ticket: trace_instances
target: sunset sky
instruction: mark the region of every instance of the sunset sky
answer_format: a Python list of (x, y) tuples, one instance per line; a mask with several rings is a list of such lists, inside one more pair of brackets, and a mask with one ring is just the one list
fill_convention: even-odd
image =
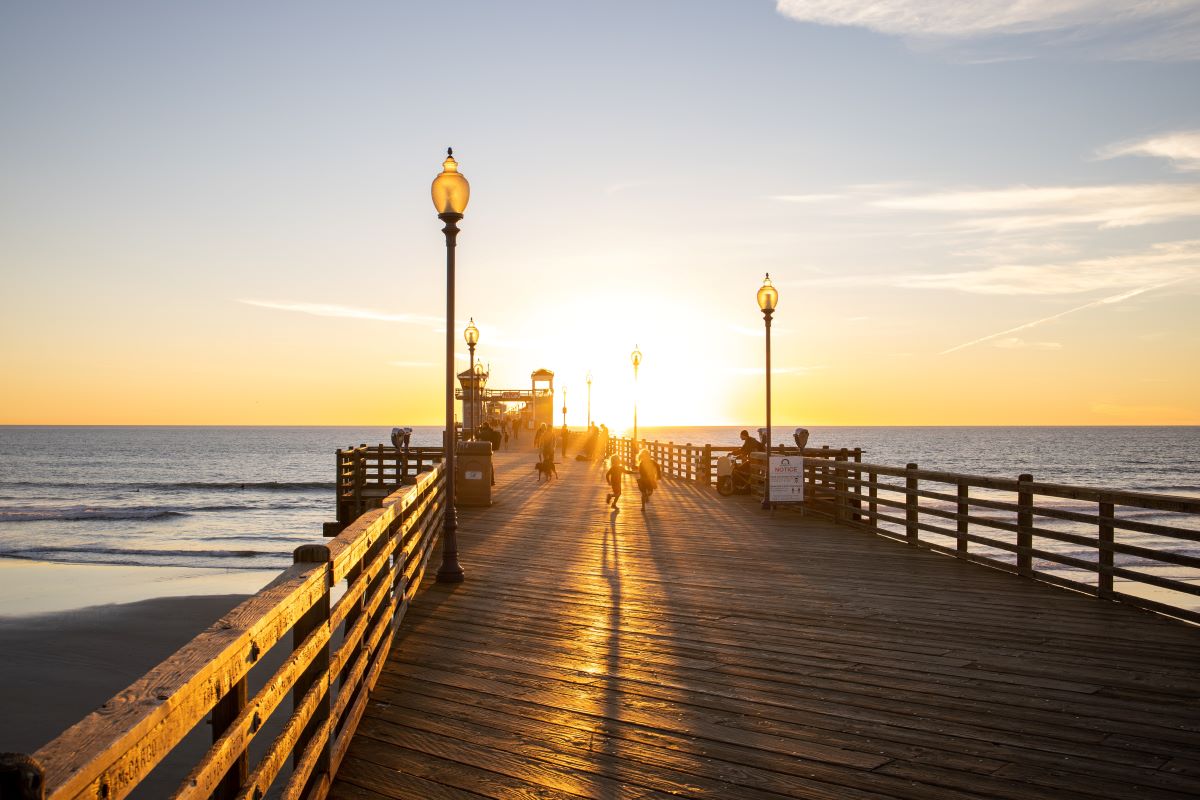
[(941, 0), (725, 0), (721, 2), (43, 2), (0, 7), (0, 424), (439, 424), (443, 411), (444, 243), (428, 189), (450, 144), (473, 190), (459, 239), (457, 340), (473, 315), (494, 388), (527, 388), (531, 370), (546, 366), (569, 391), (570, 424), (585, 423), (585, 372), (594, 373), (593, 416), (619, 430), (629, 423), (634, 345), (641, 346), (639, 420), (642, 425), (762, 424), (763, 324), (754, 295), (767, 271), (781, 292), (773, 336), (775, 420), (790, 424), (1200, 424), (1200, 3), (1064, 0), (1024, 3)]

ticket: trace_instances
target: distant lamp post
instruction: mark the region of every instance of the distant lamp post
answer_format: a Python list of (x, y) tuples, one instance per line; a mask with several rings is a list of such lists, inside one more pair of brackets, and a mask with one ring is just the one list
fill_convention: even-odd
[(586, 383), (588, 388), (587, 411), (587, 420), (588, 428), (590, 431), (592, 424), (592, 420), (590, 407), (591, 405), (591, 390), (593, 379), (591, 371), (589, 370), (586, 375)]
[(562, 453), (565, 459), (567, 448), (568, 431), (567, 422), (567, 387), (563, 386), (563, 402), (562, 411), (563, 419), (561, 443)]
[(469, 199), (469, 183), (458, 170), (452, 149), (448, 148), (442, 172), (434, 178), (431, 189), (432, 200), (440, 220), (445, 223), (444, 232), (447, 251), (445, 386), (445, 416), (444, 459), (446, 501), (442, 542), (442, 563), (437, 574), (437, 582), (461, 582), (464, 578), (464, 572), (458, 560), (457, 535), (457, 516), (455, 506), (455, 462), (456, 436), (454, 424), (454, 341), (453, 330), (455, 318), (455, 251), (458, 228), (457, 224), (462, 218)]
[(482, 362), (477, 362), (472, 367), (473, 379), (475, 387), (475, 401), (473, 404), (473, 420), (477, 429), (482, 424), (484, 413), (484, 409), (482, 393), (482, 386), (483, 378), (487, 371)]
[(762, 508), (767, 509), (771, 508), (770, 495), (770, 456), (772, 444), (771, 437), (771, 350), (770, 337), (772, 316), (778, 301), (778, 291), (774, 288), (767, 272), (763, 283), (757, 293), (757, 301), (764, 318), (766, 338), (765, 343), (766, 410), (766, 440), (765, 444), (767, 461), (766, 478), (764, 482), (764, 497), (762, 503)]
[(642, 353), (636, 344), (635, 348), (631, 355), (631, 361), (634, 369), (635, 385), (635, 391), (633, 417), (633, 447), (636, 451), (638, 439), (638, 420), (637, 413), (638, 391), (638, 369), (642, 359)]
[(470, 356), (470, 371), (472, 375), (476, 380), (472, 393), (471, 414), (473, 424), (472, 428), (477, 429), (479, 421), (476, 417), (475, 410), (475, 398), (478, 397), (479, 389), (477, 380), (478, 376), (475, 370), (475, 363), (474, 358), (475, 348), (479, 339), (479, 332), (473, 321), (473, 317), (471, 317), (468, 325), (464, 332), (464, 338), (469, 348)]

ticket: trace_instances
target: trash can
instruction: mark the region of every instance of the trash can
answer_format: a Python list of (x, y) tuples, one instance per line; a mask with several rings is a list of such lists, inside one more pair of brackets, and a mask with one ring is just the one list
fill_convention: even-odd
[(482, 441), (460, 442), (457, 448), (455, 486), (456, 504), (463, 506), (491, 506), (491, 492), (493, 477), (492, 446), (490, 442)]

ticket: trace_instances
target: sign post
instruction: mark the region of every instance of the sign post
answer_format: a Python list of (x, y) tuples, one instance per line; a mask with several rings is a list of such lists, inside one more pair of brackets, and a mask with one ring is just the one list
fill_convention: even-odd
[(803, 467), (803, 458), (799, 455), (777, 455), (771, 454), (769, 461), (769, 475), (768, 475), (771, 503), (796, 502), (803, 502), (804, 498)]

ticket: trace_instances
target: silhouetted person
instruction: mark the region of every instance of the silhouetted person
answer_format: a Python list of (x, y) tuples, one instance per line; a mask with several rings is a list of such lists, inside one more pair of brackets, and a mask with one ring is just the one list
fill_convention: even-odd
[(637, 455), (637, 468), (634, 472), (637, 476), (637, 481), (641, 497), (643, 508), (657, 487), (661, 476), (660, 468), (647, 449), (643, 448)]
[(610, 492), (606, 495), (606, 505), (610, 505), (615, 510), (619, 510), (618, 502), (622, 492), (622, 487), (625, 469), (619, 455), (614, 454), (609, 460), (609, 467), (605, 474), (605, 479), (610, 488)]

